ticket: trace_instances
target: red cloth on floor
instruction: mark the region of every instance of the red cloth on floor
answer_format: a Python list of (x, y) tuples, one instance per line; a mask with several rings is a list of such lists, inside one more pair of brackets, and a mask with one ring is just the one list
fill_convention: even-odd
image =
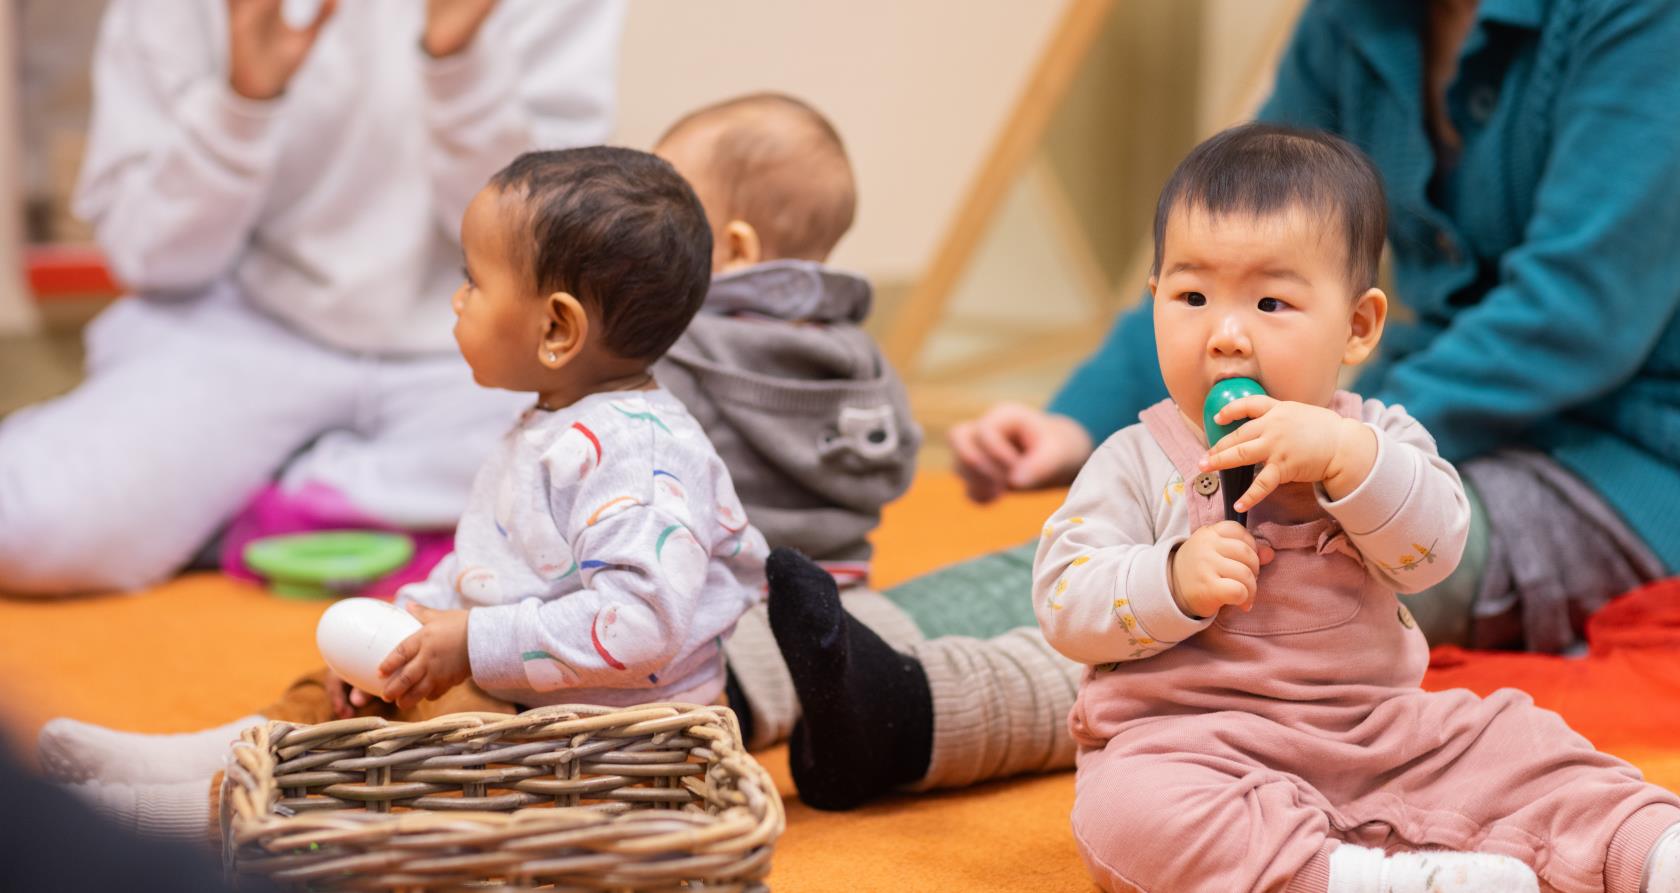
[(1577, 659), (1515, 652), (1481, 652), (1446, 646), (1434, 649), (1424, 686), (1432, 690), (1463, 687), (1484, 695), (1499, 688), (1514, 687), (1530, 692), (1537, 704), (1563, 714), (1572, 727), (1600, 747), (1634, 746), (1671, 747), (1680, 742), (1680, 577), (1649, 584), (1614, 600), (1589, 619), (1587, 626), (1588, 654)]

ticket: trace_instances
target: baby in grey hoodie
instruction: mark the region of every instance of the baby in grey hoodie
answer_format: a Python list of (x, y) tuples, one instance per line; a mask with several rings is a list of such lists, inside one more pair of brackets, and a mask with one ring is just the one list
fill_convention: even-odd
[[(811, 557), (841, 584), (847, 609), (892, 641), (905, 642), (921, 636), (905, 614), (868, 588), (869, 534), (879, 523), (881, 508), (909, 487), (922, 435), (910, 412), (904, 388), (873, 339), (860, 328), (872, 305), (872, 285), (861, 276), (828, 267), (824, 262), (852, 223), (857, 196), (852, 169), (839, 135), (822, 115), (799, 100), (777, 94), (754, 94), (721, 102), (688, 114), (669, 129), (654, 149), (690, 181), (707, 213), (714, 234), (713, 281), (703, 307), (684, 335), (655, 368), (656, 379), (688, 406), (727, 464), (749, 518), (773, 547), (792, 547)], [(762, 606), (743, 618), (727, 647), (731, 673), (730, 697), (755, 747), (784, 739), (798, 716), (798, 703)]]

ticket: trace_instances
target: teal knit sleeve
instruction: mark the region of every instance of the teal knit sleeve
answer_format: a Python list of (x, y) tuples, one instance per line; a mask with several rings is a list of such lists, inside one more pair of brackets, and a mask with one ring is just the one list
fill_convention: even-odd
[(1340, 121), (1337, 109), (1337, 83), (1334, 78), (1338, 59), (1348, 59), (1344, 42), (1333, 33), (1334, 24), (1324, 2), (1313, 2), (1302, 14), (1288, 46), (1279, 61), (1272, 92), (1257, 114), (1258, 120), (1281, 124), (1339, 132)]
[(1567, 58), (1550, 71), (1558, 79), (1554, 142), (1539, 179), (1522, 243), (1501, 258), (1497, 284), (1420, 350), (1393, 363), (1373, 394), (1389, 404), (1401, 404), (1437, 437), (1441, 455), (1456, 461), (1543, 433), (1539, 429), (1569, 409), (1586, 410), (1648, 369), (1664, 329), (1680, 310), (1680, 257), (1673, 234), (1680, 233), (1680, 68), (1675, 68), (1674, 49), (1680, 46), (1680, 3), (1601, 2), (1586, 4)]

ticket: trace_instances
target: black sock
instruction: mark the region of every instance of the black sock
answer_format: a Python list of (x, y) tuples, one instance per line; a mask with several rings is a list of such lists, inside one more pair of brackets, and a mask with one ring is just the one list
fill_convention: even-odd
[(846, 810), (925, 776), (931, 759), (933, 731), (932, 698), (924, 670), (914, 658), (898, 652), (843, 610), (834, 578), (796, 551), (776, 548), (768, 558), (769, 615), (773, 633), (790, 672), (803, 715), (790, 737), (790, 768), (802, 801), (822, 810)]
[(726, 677), (725, 692), (727, 704), (737, 716), (743, 744), (750, 742), (754, 731), (754, 718), (751, 708), (732, 666), (726, 663)]

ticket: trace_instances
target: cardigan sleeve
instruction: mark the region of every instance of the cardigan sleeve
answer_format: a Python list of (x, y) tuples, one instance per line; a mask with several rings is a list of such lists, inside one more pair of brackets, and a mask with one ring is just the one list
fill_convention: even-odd
[(1314, 3), (1303, 12), (1289, 43), (1278, 64), (1272, 91), (1256, 116), (1258, 120), (1304, 128), (1315, 128), (1339, 133), (1340, 122), (1335, 77), (1336, 59), (1345, 56), (1345, 42), (1333, 33), (1334, 24), (1321, 8), (1324, 3)]
[(90, 222), (114, 275), (128, 288), (154, 296), (195, 293), (224, 273), (246, 247), (270, 189), (280, 147), (279, 112), (288, 97), (259, 101), (238, 96), (229, 85), (209, 30), (221, 23), (202, 15), (197, 4), (149, 4), (136, 0), (112, 3), (103, 20), (92, 66), (93, 102), (86, 152), (73, 204), (76, 215)]
[(1434, 434), (1443, 457), (1456, 462), (1522, 439), (1570, 409), (1583, 409), (1627, 383), (1646, 364), (1668, 323), (1680, 309), (1680, 263), (1673, 234), (1680, 231), (1680, 70), (1673, 65), (1673, 48), (1680, 45), (1680, 8), (1672, 4), (1598, 3), (1579, 22), (1570, 55), (1553, 75), (1563, 79), (1553, 107), (1555, 142), (1536, 186), (1534, 206), (1520, 244), (1500, 258), (1497, 284), (1419, 351), (1394, 362), (1372, 396), (1400, 405)]

